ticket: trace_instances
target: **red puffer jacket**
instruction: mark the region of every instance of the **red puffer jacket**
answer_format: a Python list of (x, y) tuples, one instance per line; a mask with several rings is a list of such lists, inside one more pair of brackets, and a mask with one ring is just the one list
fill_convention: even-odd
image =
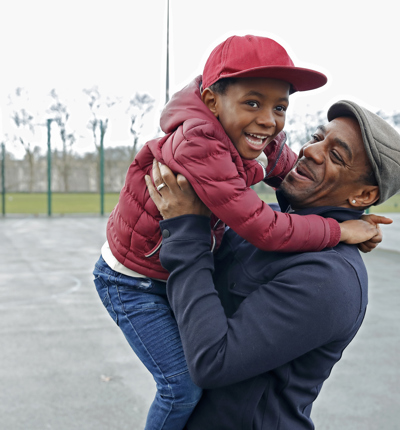
[[(159, 223), (162, 218), (150, 197), (145, 184), (144, 176), (152, 173), (152, 163), (154, 158), (170, 167), (174, 172), (183, 174), (190, 182), (200, 198), (213, 212), (212, 223), (221, 219), (215, 230), (217, 242), (221, 240), (225, 223), (245, 239), (261, 249), (289, 252), (294, 251), (316, 251), (338, 244), (341, 229), (336, 221), (313, 215), (303, 217), (275, 212), (257, 196), (250, 186), (265, 179), (265, 168), (255, 160), (242, 159), (219, 122), (201, 100), (200, 91), (201, 75), (190, 84), (174, 96), (166, 106), (161, 116), (161, 128), (167, 135), (148, 142), (137, 155), (130, 167), (118, 203), (110, 216), (107, 227), (107, 238), (112, 252), (118, 261), (128, 268), (151, 278), (168, 279), (168, 272), (160, 265), (158, 252), (162, 240)], [(275, 187), (292, 167), (297, 157), (284, 143), (286, 135), (282, 132), (265, 150), (268, 160), (268, 176), (274, 176), (269, 183)]]

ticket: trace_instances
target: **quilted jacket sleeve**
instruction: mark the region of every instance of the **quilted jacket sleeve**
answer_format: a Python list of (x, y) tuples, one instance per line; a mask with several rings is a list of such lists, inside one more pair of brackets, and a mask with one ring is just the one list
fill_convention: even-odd
[(268, 185), (276, 189), (295, 164), (297, 160), (297, 154), (292, 151), (289, 146), (286, 145), (286, 135), (283, 131), (265, 148), (264, 153), (268, 159), (267, 173), (264, 182)]
[(285, 252), (318, 251), (326, 247), (336, 246), (340, 237), (340, 228), (338, 223), (331, 219), (325, 219), (316, 215), (301, 216), (275, 212), (259, 198), (255, 191), (247, 186), (242, 170), (244, 171), (242, 162), (235, 157), (240, 158), (227, 137), (225, 141), (220, 135), (216, 136), (212, 124), (208, 125), (204, 123), (187, 131), (184, 126), (174, 134), (174, 141), (163, 147), (163, 158), (168, 166), (175, 172), (183, 174), (189, 181), (200, 198), (214, 214), (241, 236), (260, 249), (268, 251), (276, 250)]

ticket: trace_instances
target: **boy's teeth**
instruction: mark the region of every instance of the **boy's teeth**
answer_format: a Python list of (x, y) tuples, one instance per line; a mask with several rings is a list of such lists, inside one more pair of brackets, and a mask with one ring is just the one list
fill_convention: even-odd
[(259, 139), (265, 139), (266, 137), (267, 136), (263, 136), (252, 134), (248, 134), (251, 136), (255, 137)]
[[(246, 137), (250, 143), (255, 144), (261, 145), (262, 144), (264, 139), (266, 139), (266, 136), (262, 136), (248, 133), (247, 132)], [(252, 139), (250, 138), (253, 137), (257, 139), (258, 140)]]

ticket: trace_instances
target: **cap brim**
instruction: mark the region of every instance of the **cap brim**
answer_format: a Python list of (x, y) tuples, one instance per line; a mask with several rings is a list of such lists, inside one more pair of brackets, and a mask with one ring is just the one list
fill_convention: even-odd
[(358, 113), (356, 109), (349, 103), (345, 101), (339, 101), (332, 105), (329, 109), (327, 113), (327, 117), (328, 121), (332, 121), (333, 119), (338, 118), (344, 116), (350, 116), (354, 117), (358, 119), (356, 114)]
[(249, 70), (232, 73), (225, 73), (220, 76), (220, 79), (224, 78), (247, 77), (261, 77), (281, 80), (290, 83), (292, 87), (291, 93), (298, 91), (304, 91), (316, 89), (321, 87), (327, 83), (327, 77), (322, 73), (309, 69), (286, 66), (270, 66), (268, 67), (262, 67)]

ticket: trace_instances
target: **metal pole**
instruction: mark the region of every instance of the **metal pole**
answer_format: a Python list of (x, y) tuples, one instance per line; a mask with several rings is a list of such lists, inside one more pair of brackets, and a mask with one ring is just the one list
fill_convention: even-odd
[(104, 137), (104, 125), (102, 120), (100, 120), (100, 214), (104, 216), (104, 143), (103, 145)]
[(166, 104), (169, 100), (169, 0), (167, 0), (167, 41), (166, 64)]
[(1, 145), (2, 149), (2, 214), (4, 217), (6, 212), (5, 209), (5, 192), (6, 194), (5, 187), (5, 146), (4, 141)]
[(52, 119), (47, 119), (47, 144), (48, 148), (47, 155), (47, 164), (48, 186), (48, 200), (48, 216), (51, 216), (52, 212), (51, 189), (51, 123)]

